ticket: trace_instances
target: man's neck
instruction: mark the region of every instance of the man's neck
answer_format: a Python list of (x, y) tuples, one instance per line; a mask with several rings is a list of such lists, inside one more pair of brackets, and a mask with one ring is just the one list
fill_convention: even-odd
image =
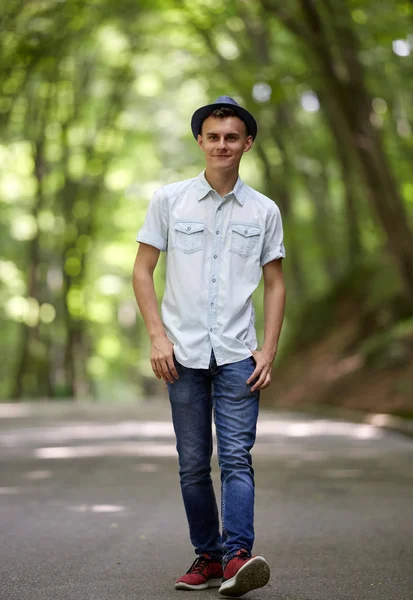
[(217, 171), (206, 168), (205, 173), (205, 177), (210, 186), (222, 197), (223, 197), (232, 191), (234, 188), (238, 178), (238, 169), (228, 172)]

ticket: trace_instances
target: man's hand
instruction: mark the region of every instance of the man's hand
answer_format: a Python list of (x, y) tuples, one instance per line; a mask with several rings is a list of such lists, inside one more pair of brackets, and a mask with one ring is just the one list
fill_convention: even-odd
[(173, 344), (166, 336), (162, 335), (157, 337), (152, 340), (150, 359), (153, 371), (158, 379), (163, 379), (165, 383), (173, 383), (179, 377), (175, 367), (173, 356)]
[(251, 391), (261, 390), (269, 386), (271, 382), (271, 378), (272, 366), (275, 355), (264, 350), (259, 351), (252, 351), (252, 354), (256, 363), (256, 367), (246, 383), (249, 385), (256, 379), (257, 379), (251, 388)]

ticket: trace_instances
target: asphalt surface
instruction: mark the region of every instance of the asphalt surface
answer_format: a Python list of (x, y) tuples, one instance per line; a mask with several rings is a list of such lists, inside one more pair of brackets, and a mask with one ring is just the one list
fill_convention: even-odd
[[(177, 473), (177, 461), (168, 403), (160, 400), (133, 406), (0, 405), (0, 600), (179, 600), (211, 600), (219, 597), (217, 589), (194, 592), (174, 591), (174, 580), (188, 568), (194, 557), (188, 538)], [(413, 439), (365, 424), (316, 418), (298, 414), (261, 411), (258, 440), (253, 454), (256, 477), (256, 552), (265, 555), (271, 567), (270, 584), (243, 597), (252, 600), (413, 600)], [(218, 487), (218, 469), (214, 458), (214, 478)]]

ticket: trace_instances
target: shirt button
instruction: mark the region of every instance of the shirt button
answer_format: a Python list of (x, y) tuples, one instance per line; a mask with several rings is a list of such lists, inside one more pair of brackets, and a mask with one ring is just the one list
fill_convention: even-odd
[(219, 235), (219, 230), (218, 231), (217, 229), (216, 234)]
[(214, 255), (214, 259), (217, 259), (217, 255)]
[(213, 332), (213, 330), (214, 329), (210, 328), (210, 332)]
[(191, 227), (187, 227), (187, 231), (190, 231), (191, 229)]
[(212, 282), (215, 283), (216, 281), (215, 277), (214, 279), (213, 277)]
[(210, 306), (211, 304), (212, 308), (214, 306), (214, 302), (211, 302)]
[(247, 234), (248, 234), (248, 230), (245, 230), (244, 233)]
[(218, 211), (222, 210), (221, 209), (221, 205), (219, 208), (218, 206)]

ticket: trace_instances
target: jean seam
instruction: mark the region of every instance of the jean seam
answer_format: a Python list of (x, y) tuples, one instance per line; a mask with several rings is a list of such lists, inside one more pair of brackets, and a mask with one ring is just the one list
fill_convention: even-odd
[[(215, 426), (216, 426), (216, 422), (215, 403), (214, 382), (212, 378), (211, 381), (211, 402), (212, 414)], [(219, 519), (219, 515), (218, 508), (217, 504), (215, 504), (215, 514), (218, 519)], [(218, 461), (219, 459), (219, 451), (218, 440), (217, 442), (217, 449)], [(212, 438), (212, 432), (211, 434), (211, 440)]]
[[(222, 531), (222, 538), (224, 538), (224, 532), (223, 527), (225, 520), (225, 487), (222, 483), (221, 490), (221, 509)], [(213, 417), (215, 426), (216, 428), (216, 411), (215, 388), (215, 383), (212, 378), (211, 385), (211, 392), (213, 412)], [(217, 453), (218, 463), (220, 467), (220, 446), (218, 436), (216, 436), (217, 449)]]

